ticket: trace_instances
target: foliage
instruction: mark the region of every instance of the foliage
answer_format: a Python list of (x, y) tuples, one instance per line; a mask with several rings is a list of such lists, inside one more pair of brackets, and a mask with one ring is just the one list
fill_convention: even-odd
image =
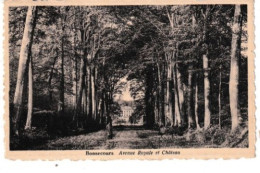
[[(131, 95), (134, 99), (134, 112), (130, 118), (131, 123), (136, 123), (143, 117), (147, 120), (145, 125), (149, 127), (173, 126), (168, 127), (171, 134), (185, 134), (188, 140), (200, 143), (211, 141), (214, 145), (224, 144), (224, 136), (231, 124), (229, 101), (230, 54), (232, 38), (232, 26), (234, 18), (234, 5), (180, 5), (178, 6), (69, 6), (65, 7), (49, 6), (39, 7), (31, 54), (33, 63), (34, 101), (34, 110), (51, 111), (56, 117), (61, 101), (65, 105), (64, 116), (57, 119), (60, 123), (73, 129), (82, 128), (88, 129), (94, 127), (98, 129), (105, 127), (106, 119), (111, 116), (118, 117), (121, 113), (120, 104), (114, 100), (114, 96), (122, 94), (122, 90), (129, 81)], [(25, 22), (27, 7), (11, 7), (9, 11), (9, 30), (10, 36), (9, 40), (10, 78), (10, 107), (12, 107), (18, 68), (19, 55)], [(209, 61), (210, 100), (212, 115), (211, 127), (203, 132), (186, 132), (193, 129), (189, 129), (187, 111), (190, 102), (187, 98), (190, 90), (195, 91), (195, 84), (198, 85), (198, 123), (202, 128), (204, 120), (204, 73), (202, 55), (207, 54)], [(246, 52), (247, 48), (247, 7), (242, 5), (243, 30), (241, 34), (241, 48), (239, 89), (241, 96), (239, 100), (242, 112), (242, 125), (246, 128), (248, 119), (247, 114), (247, 62)], [(174, 127), (173, 122), (176, 118), (177, 104), (179, 97), (179, 88), (183, 90), (184, 103), (181, 111), (184, 122), (178, 127)], [(226, 126), (221, 129), (217, 129), (219, 108), (222, 116), (220, 123)], [(189, 84), (189, 70), (195, 71)], [(172, 124), (167, 122), (169, 118), (168, 116), (172, 117)], [(27, 103), (27, 93), (22, 100)], [(219, 93), (221, 97), (221, 105), (218, 102)], [(23, 109), (25, 113), (27, 108), (24, 103)], [(60, 99), (63, 94), (66, 100)], [(228, 136), (231, 142), (234, 137)], [(128, 82), (122, 82), (123, 77)], [(218, 78), (222, 75), (221, 82)]]

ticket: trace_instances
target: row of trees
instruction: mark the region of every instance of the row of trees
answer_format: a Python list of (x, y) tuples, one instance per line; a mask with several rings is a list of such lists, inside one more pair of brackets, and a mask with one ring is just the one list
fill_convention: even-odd
[[(143, 102), (145, 106), (146, 124), (148, 127), (159, 126), (169, 126), (193, 128), (198, 129), (202, 128), (206, 129), (213, 125), (218, 125), (220, 129), (224, 125), (228, 125), (230, 121), (232, 131), (247, 120), (247, 116), (242, 118), (240, 108), (240, 103), (247, 111), (247, 101), (241, 99), (240, 95), (247, 97), (247, 62), (245, 53), (246, 33), (246, 6), (237, 5), (233, 6), (211, 5), (204, 5), (202, 6), (183, 6), (141, 7), (138, 12), (142, 23), (141, 28), (140, 40), (145, 40), (138, 53), (139, 59), (144, 65), (144, 68), (139, 65), (139, 74), (135, 72), (128, 78), (137, 80), (145, 86), (139, 90), (143, 90), (144, 98), (140, 97), (139, 102)], [(136, 92), (135, 84), (131, 91)], [(241, 48), (241, 38), (243, 46)]]
[[(221, 127), (221, 120), (222, 106), (230, 103), (230, 111), (232, 119), (232, 131), (239, 125), (240, 111), (240, 101), (244, 107), (247, 107), (247, 101), (239, 99), (239, 94), (247, 94), (247, 76), (238, 77), (247, 74), (247, 63), (245, 58), (241, 58), (241, 37), (246, 43), (246, 6), (201, 5), (203, 6), (122, 6), (104, 7), (87, 6), (39, 7), (31, 6), (27, 8), (23, 7), (12, 7), (9, 14), (10, 82), (11, 127), (14, 133), (18, 135), (21, 128), (30, 129), (32, 125), (32, 116), (38, 113), (47, 112), (58, 117), (55, 121), (58, 129), (66, 127), (79, 128), (99, 128), (104, 127), (105, 119), (118, 112), (118, 107), (113, 98), (115, 94), (119, 94), (123, 85), (119, 80), (128, 75), (128, 80), (132, 81), (132, 94), (136, 102), (136, 109), (135, 116), (146, 114), (146, 123), (147, 127), (160, 126), (184, 126), (198, 128), (203, 127), (208, 128), (212, 123), (212, 112), (219, 112), (219, 122)], [(26, 123), (22, 121), (25, 116)], [(215, 111), (216, 107), (220, 108)]]
[[(10, 8), (10, 50), (20, 48), (20, 53), (10, 51), (11, 81), (11, 85), (10, 100), (13, 132), (18, 135), (23, 126), (21, 119), (24, 110), (28, 110), (27, 112), (25, 129), (30, 129), (32, 126), (32, 115), (34, 110), (34, 114), (46, 112), (55, 115), (55, 124), (58, 129), (62, 129), (68, 125), (73, 128), (83, 127), (92, 128), (99, 128), (104, 126), (106, 118), (115, 112), (118, 112), (118, 106), (113, 100), (114, 93), (120, 92), (121, 85), (116, 84), (127, 72), (124, 61), (120, 59), (127, 46), (129, 40), (124, 39), (130, 35), (123, 35), (130, 29), (121, 18), (117, 16), (117, 8), (99, 7), (39, 7), (31, 6), (27, 8), (21, 7)], [(18, 72), (15, 70), (18, 65)]]

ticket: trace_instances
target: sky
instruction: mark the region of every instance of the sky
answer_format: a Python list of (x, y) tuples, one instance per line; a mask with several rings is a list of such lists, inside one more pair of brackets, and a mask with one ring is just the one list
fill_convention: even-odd
[(121, 79), (118, 83), (119, 84), (123, 82), (126, 82), (126, 84), (122, 92), (122, 94), (119, 94), (115, 95), (114, 99), (117, 100), (129, 101), (133, 101), (134, 100), (132, 96), (131, 97), (130, 88), (130, 81), (128, 81), (126, 80), (127, 76), (125, 76), (125, 77)]
[(133, 101), (133, 99), (130, 93), (130, 85), (128, 80), (127, 83), (124, 89), (120, 98), (122, 99), (120, 100), (129, 101)]

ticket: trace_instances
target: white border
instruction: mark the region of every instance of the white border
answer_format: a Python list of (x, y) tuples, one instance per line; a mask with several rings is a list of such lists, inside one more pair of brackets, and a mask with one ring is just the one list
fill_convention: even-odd
[(256, 56), (255, 60), (256, 66), (255, 70), (256, 78), (256, 117), (257, 129), (256, 154), (256, 158), (252, 159), (226, 160), (218, 159), (220, 160), (179, 160), (147, 161), (125, 161), (77, 161), (75, 162), (67, 160), (61, 161), (16, 161), (6, 160), (4, 157), (4, 128), (3, 117), (4, 113), (3, 84), (3, 72), (4, 74), (3, 65), (3, 10), (3, 0), (0, 0), (0, 53), (0, 104), (0, 116), (1, 114), (0, 123), (0, 172), (15, 172), (19, 173), (24, 172), (28, 173), (31, 172), (38, 173), (50, 171), (75, 172), (91, 172), (91, 171), (107, 173), (108, 172), (132, 172), (130, 173), (139, 172), (143, 173), (147, 172), (166, 173), (179, 171), (184, 172), (189, 172), (212, 173), (233, 172), (237, 173), (244, 172), (258, 172), (260, 169), (260, 144), (259, 140), (260, 120), (260, 111), (257, 106), (260, 105), (260, 34), (260, 0), (255, 0), (255, 21), (259, 21), (255, 28), (256, 34), (255, 42), (256, 46)]

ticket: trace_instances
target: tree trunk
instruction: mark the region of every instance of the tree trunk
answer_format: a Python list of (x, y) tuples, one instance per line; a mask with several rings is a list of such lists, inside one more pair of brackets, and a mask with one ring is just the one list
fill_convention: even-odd
[(192, 128), (194, 125), (194, 115), (193, 104), (194, 106), (193, 99), (193, 85), (192, 80), (193, 72), (190, 70), (192, 70), (192, 66), (191, 63), (189, 68), (188, 75), (188, 128)]
[(204, 127), (205, 129), (209, 128), (209, 127), (211, 123), (211, 114), (209, 106), (210, 106), (209, 102), (210, 90), (210, 85), (208, 76), (209, 74), (208, 56), (208, 52), (207, 37), (207, 25), (210, 8), (208, 4), (206, 7), (206, 10), (204, 14), (204, 18), (203, 35), (203, 40), (204, 44), (203, 49), (204, 49), (203, 60), (204, 80)]
[(64, 114), (64, 57), (63, 42), (62, 44), (62, 50), (60, 51), (62, 51), (61, 55), (62, 53), (61, 58), (61, 68), (60, 66), (61, 70), (60, 85), (60, 93), (58, 105), (58, 115), (61, 116)]
[(181, 116), (179, 102), (178, 90), (177, 85), (177, 81), (176, 68), (176, 64), (173, 66), (174, 70), (173, 76), (174, 90), (174, 99), (175, 97), (174, 101), (175, 99), (174, 105), (175, 109), (173, 110), (175, 110), (174, 119), (174, 126), (180, 126), (181, 124)]
[[(197, 83), (198, 77), (196, 73), (195, 76), (195, 81), (194, 79), (195, 85), (195, 99), (193, 99), (193, 90), (192, 79), (192, 74), (190, 74), (191, 72), (189, 74), (189, 97), (189, 103), (190, 111), (188, 111), (189, 123), (189, 127), (192, 125), (190, 124), (195, 122), (193, 121), (195, 121), (197, 130), (200, 129), (198, 115), (198, 87)], [(192, 15), (192, 28), (195, 33), (195, 28), (197, 24), (194, 12)], [(194, 115), (196, 120), (192, 119), (193, 118), (192, 116)], [(192, 64), (190, 67), (190, 70), (192, 70)], [(197, 57), (193, 56), (194, 59), (197, 59), (195, 58)], [(191, 108), (192, 110), (194, 112), (191, 112)], [(190, 114), (194, 114), (192, 115)]]
[(209, 128), (209, 127), (211, 123), (211, 114), (209, 106), (210, 106), (209, 102), (210, 92), (210, 85), (208, 76), (209, 76), (208, 59), (207, 54), (204, 54), (203, 57), (203, 61), (204, 77), (204, 127), (205, 129)]
[(95, 69), (95, 73), (94, 77), (95, 83), (94, 82), (95, 86), (94, 84), (95, 92), (95, 109), (96, 121), (99, 125), (100, 120), (99, 111), (100, 104), (99, 103), (100, 100), (98, 96), (98, 92), (97, 83), (96, 85), (98, 76), (98, 71), (97, 67), (93, 68)]
[(33, 106), (33, 68), (32, 61), (32, 57), (31, 55), (29, 63), (28, 80), (29, 81), (28, 84), (28, 110), (26, 123), (25, 127), (25, 131), (27, 129), (31, 129), (32, 122)]
[(160, 122), (161, 120), (161, 125), (165, 126), (166, 125), (165, 122), (165, 117), (166, 119), (165, 114), (165, 88), (166, 90), (165, 83), (165, 64), (162, 64), (162, 66), (161, 71), (162, 69), (161, 76), (162, 74), (161, 79), (161, 85), (160, 83), (161, 87), (161, 99), (160, 101), (162, 110), (161, 108), (161, 118)]
[(95, 74), (95, 69), (94, 67), (92, 68), (90, 74), (91, 72), (91, 95), (92, 111), (92, 116), (93, 120), (96, 120), (96, 107), (95, 92), (95, 76), (94, 78)]
[(161, 96), (162, 98), (161, 89), (162, 91), (161, 87), (162, 89), (161, 85), (162, 81), (161, 83), (161, 70), (160, 65), (161, 64), (157, 63), (157, 70), (158, 86), (158, 91), (157, 89), (158, 93), (158, 99), (157, 97), (158, 101), (158, 121), (159, 119), (158, 123), (160, 127), (162, 124), (162, 111)]
[(91, 74), (90, 76), (91, 71), (89, 66), (86, 67), (87, 72), (86, 76), (87, 90), (86, 89), (87, 93), (86, 91), (87, 98), (86, 96), (87, 100), (87, 115), (90, 120), (92, 117), (91, 118), (92, 114), (91, 116), (92, 110), (91, 95), (91, 76), (90, 78)]
[(173, 123), (172, 108), (172, 102), (171, 95), (172, 91), (171, 86), (172, 74), (172, 70), (171, 57), (169, 57), (167, 64), (167, 74), (166, 91), (166, 102), (165, 107), (166, 105), (165, 110), (166, 111), (165, 114), (166, 118), (164, 119), (166, 120), (165, 124), (168, 125), (169, 123), (169, 126), (173, 126), (174, 122)]
[(80, 64), (79, 81), (79, 85), (77, 99), (77, 104), (76, 113), (74, 115), (74, 119), (76, 122), (77, 125), (79, 114), (80, 114), (82, 110), (81, 109), (82, 104), (83, 92), (85, 85), (86, 68), (86, 62), (85, 57), (82, 57), (81, 60)]
[(196, 73), (196, 77), (195, 92), (195, 111), (194, 109), (195, 113), (195, 117), (196, 125), (196, 129), (199, 130), (200, 128), (198, 114), (198, 81), (197, 83), (198, 77)]
[[(175, 63), (177, 64), (173, 65), (175, 67), (173, 75), (174, 87), (175, 97), (174, 95), (175, 105), (175, 112), (174, 125), (177, 126), (181, 126), (184, 122), (183, 110), (184, 96), (183, 85), (181, 79), (181, 75), (178, 69), (177, 56), (178, 55), (174, 53), (173, 55), (174, 55), (173, 59), (177, 62)], [(167, 9), (167, 14), (170, 24), (172, 35), (176, 34), (174, 32), (175, 27), (178, 27), (178, 20), (175, 15), (174, 13), (169, 13)], [(177, 48), (178, 50), (178, 45)]]
[(75, 114), (77, 105), (77, 79), (78, 81), (77, 77), (78, 79), (77, 72), (77, 59), (75, 56), (75, 60), (73, 62), (73, 70), (72, 75), (73, 85), (72, 89), (73, 95), (72, 101), (73, 109), (74, 114)]
[(158, 95), (158, 91), (157, 89), (154, 95), (155, 100), (154, 103), (154, 114), (155, 120), (154, 120), (156, 125), (158, 125), (159, 119), (159, 104), (158, 97), (159, 93)]
[(102, 107), (102, 96), (99, 100), (98, 98), (97, 106), (97, 110), (98, 124), (101, 125), (102, 125), (102, 115), (101, 111)]
[(23, 103), (24, 82), (25, 78), (27, 69), (28, 69), (29, 59), (31, 55), (31, 49), (33, 40), (34, 30), (36, 25), (37, 7), (33, 6), (29, 6), (26, 18), (23, 37), (21, 45), (19, 61), (18, 73), (16, 86), (14, 97), (14, 103), (13, 101), (14, 107), (14, 115), (12, 119), (14, 133), (19, 136), (19, 126)]
[(232, 31), (232, 36), (231, 53), (230, 72), (229, 89), (230, 107), (232, 123), (232, 126), (231, 130), (233, 131), (240, 125), (240, 121), (239, 119), (241, 116), (239, 101), (239, 67), (240, 56), (241, 46), (241, 33), (242, 27), (241, 10), (241, 6), (239, 5), (235, 5), (234, 19)]
[(64, 102), (64, 38), (65, 28), (65, 24), (66, 18), (64, 13), (66, 13), (62, 11), (62, 12), (64, 16), (64, 18), (62, 15), (61, 22), (62, 29), (61, 44), (61, 67), (60, 65), (61, 70), (60, 85), (60, 94), (58, 104), (58, 116), (60, 117), (64, 115), (64, 105), (65, 107)]
[(222, 71), (221, 73), (222, 68), (220, 66), (219, 79), (219, 89), (218, 100), (219, 114), (219, 129), (221, 129), (221, 107), (222, 109), (221, 104), (221, 91), (222, 77)]
[(106, 118), (109, 117), (110, 117), (110, 104), (111, 104), (109, 96), (109, 92), (107, 92), (105, 96), (106, 96)]
[(77, 72), (78, 71), (77, 68), (77, 59), (76, 55), (74, 56), (75, 58), (73, 62), (73, 70), (72, 74), (73, 82), (73, 89), (72, 87), (73, 93), (73, 100), (72, 98), (73, 105), (73, 109), (74, 115), (75, 115), (77, 108), (76, 109), (77, 105), (77, 93), (78, 95), (77, 87), (77, 83), (78, 79)]
[(106, 104), (107, 106), (106, 102), (107, 104), (106, 97), (106, 92), (103, 88), (102, 95), (102, 115), (101, 124), (104, 125), (105, 124), (105, 120), (107, 112), (107, 108)]
[[(73, 69), (72, 77), (73, 83), (73, 97), (72, 101), (73, 107), (73, 115), (75, 115), (77, 110), (77, 95), (78, 93), (77, 88), (78, 90), (77, 86), (78, 76), (77, 70), (78, 72), (78, 60), (76, 43), (77, 39), (76, 40), (77, 35), (75, 30), (72, 35), (73, 39), (72, 46), (73, 46), (74, 56), (74, 60), (72, 57)], [(73, 20), (74, 20), (73, 25), (73, 29), (76, 29), (77, 22), (76, 21), (77, 17), (78, 16), (74, 15)], [(73, 12), (76, 13), (77, 9), (75, 8)], [(76, 117), (74, 116), (73, 116), (74, 118)]]
[(153, 96), (153, 68), (150, 66), (147, 67), (147, 72), (145, 78), (146, 87), (145, 92), (145, 102), (146, 108), (145, 106), (146, 122), (146, 126), (150, 128), (153, 127), (154, 123), (154, 116), (153, 105), (154, 101)]
[(58, 57), (58, 51), (56, 52), (57, 54), (54, 58), (54, 59), (50, 73), (48, 81), (48, 85), (49, 97), (49, 101), (50, 103), (49, 104), (51, 109), (52, 103), (52, 83), (53, 73), (56, 61)]
[(85, 115), (86, 113), (87, 106), (86, 99), (86, 85), (85, 83), (83, 88), (82, 95), (82, 104), (81, 108), (82, 110), (81, 111), (81, 115)]
[(178, 100), (177, 103), (178, 108), (177, 108), (179, 112), (179, 125), (183, 125), (184, 121), (183, 105), (184, 103), (184, 96), (183, 85), (181, 79), (181, 75), (178, 68), (178, 64), (176, 64), (176, 79), (177, 77), (176, 82), (177, 91), (176, 95), (177, 97), (176, 99)]

